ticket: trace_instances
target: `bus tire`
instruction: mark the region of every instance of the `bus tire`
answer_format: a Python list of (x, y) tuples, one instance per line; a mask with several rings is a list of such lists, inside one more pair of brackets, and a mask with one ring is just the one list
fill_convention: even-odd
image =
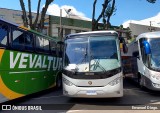
[(141, 88), (145, 87), (143, 85), (143, 81), (141, 75), (142, 74), (138, 74), (138, 83), (140, 87)]
[(61, 88), (62, 86), (62, 78), (60, 74), (59, 74), (56, 79), (56, 88)]

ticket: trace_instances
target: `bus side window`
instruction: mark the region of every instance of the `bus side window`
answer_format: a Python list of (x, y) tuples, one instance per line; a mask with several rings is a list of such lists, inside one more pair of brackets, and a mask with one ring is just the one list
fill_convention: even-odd
[(36, 51), (38, 52), (42, 52), (49, 53), (49, 40), (45, 39), (41, 36), (37, 36), (36, 39)]
[(56, 52), (57, 56), (62, 57), (63, 55), (64, 43), (65, 42), (59, 41), (57, 43), (57, 48)]
[(44, 52), (43, 43), (43, 38), (39, 36), (36, 36), (36, 51), (39, 52)]
[(60, 57), (64, 56), (63, 55), (64, 48), (64, 44), (63, 41), (60, 45)]
[(49, 40), (45, 39), (43, 39), (44, 52), (49, 53)]
[(33, 51), (34, 50), (33, 45), (33, 35), (28, 33), (25, 33), (24, 36), (25, 46), (25, 50), (29, 51)]
[(62, 57), (61, 44), (58, 44), (57, 42), (57, 46), (56, 53), (58, 57)]
[(24, 48), (25, 40), (23, 39), (25, 39), (23, 35), (24, 35), (22, 31), (15, 29), (13, 29), (12, 32), (12, 39), (13, 37), (12, 42), (12, 46), (14, 49), (23, 50), (24, 50)]
[(1, 46), (7, 46), (7, 45), (8, 37), (7, 39), (8, 35), (8, 26), (4, 25), (1, 23), (0, 24), (0, 42)]
[(51, 53), (54, 55), (56, 55), (56, 42), (52, 41), (50, 41), (50, 43)]

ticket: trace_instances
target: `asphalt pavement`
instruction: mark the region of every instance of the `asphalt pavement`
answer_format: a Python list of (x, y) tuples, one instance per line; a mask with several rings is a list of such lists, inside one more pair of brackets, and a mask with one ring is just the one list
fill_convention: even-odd
[[(129, 79), (125, 79), (124, 82), (124, 96), (120, 98), (93, 98), (71, 98), (63, 96), (62, 91), (62, 89), (51, 89), (42, 93), (29, 96), (19, 99), (5, 103), (3, 104), (19, 106), (27, 105), (43, 106), (43, 107), (48, 110), (36, 111), (23, 111), (24, 112), (22, 113), (66, 113), (66, 112), (70, 113), (74, 112), (78, 113), (91, 112), (97, 112), (95, 111), (100, 110), (100, 112), (106, 112), (111, 110), (113, 113), (115, 109), (117, 111), (121, 110), (127, 113), (135, 111), (135, 113), (139, 113), (138, 108), (139, 107), (143, 109), (141, 110), (147, 110), (146, 112), (152, 113), (153, 111), (156, 112), (160, 110), (160, 92), (154, 91), (149, 90), (144, 88), (142, 90), (136, 83)], [(6, 113), (10, 113), (11, 111), (0, 111)], [(17, 113), (22, 111), (12, 111), (13, 113)], [(143, 108), (148, 107), (149, 109), (150, 110), (146, 109)], [(159, 110), (156, 110), (156, 106), (157, 108)]]

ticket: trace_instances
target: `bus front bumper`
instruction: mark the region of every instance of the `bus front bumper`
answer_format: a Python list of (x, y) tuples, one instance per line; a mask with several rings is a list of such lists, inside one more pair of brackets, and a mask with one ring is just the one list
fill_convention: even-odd
[(71, 97), (75, 97), (90, 98), (107, 98), (118, 97), (122, 97), (123, 95), (123, 83), (119, 83), (113, 86), (108, 85), (101, 87), (78, 87), (74, 85), (70, 86), (69, 86), (64, 83), (63, 84), (63, 94), (66, 96)]

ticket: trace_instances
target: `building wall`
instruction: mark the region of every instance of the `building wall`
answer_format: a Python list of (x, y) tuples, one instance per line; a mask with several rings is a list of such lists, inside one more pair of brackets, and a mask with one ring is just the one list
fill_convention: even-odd
[(16, 23), (21, 25), (23, 22), (21, 18), (22, 14), (21, 11), (12, 10), (6, 9), (1, 8), (0, 11), (0, 18), (13, 22), (17, 22)]
[[(16, 10), (6, 9), (4, 8), (0, 8), (0, 18), (10, 21), (19, 25), (23, 25), (22, 15), (22, 11)], [(45, 22), (45, 30), (44, 28), (43, 33), (48, 35), (49, 34), (48, 30), (49, 32), (49, 19), (48, 21), (49, 16), (47, 14), (45, 18), (46, 19)], [(36, 17), (36, 13), (32, 13), (33, 23)], [(40, 14), (39, 17), (41, 16)], [(28, 13), (27, 14), (28, 16)]]
[(129, 27), (131, 31), (132, 37), (134, 37), (134, 38), (143, 33), (150, 32), (150, 29), (152, 29), (152, 31), (160, 31), (160, 28), (156, 27), (153, 27), (142, 25), (131, 23), (130, 22)]
[[(22, 15), (22, 11), (18, 10), (4, 9), (6, 8), (0, 8), (0, 18), (13, 22), (19, 24), (19, 25), (23, 25)], [(32, 13), (33, 23), (36, 17), (36, 13)], [(46, 15), (45, 19), (46, 17), (46, 19), (50, 17), (47, 15)], [(28, 13), (27, 14), (28, 16)]]
[[(83, 20), (79, 19), (75, 19), (68, 17), (62, 17), (61, 20), (62, 26), (61, 26), (63, 30), (63, 37), (64, 37), (69, 34), (72, 33), (77, 33), (82, 32), (91, 31), (92, 27), (92, 22), (90, 21)], [(45, 20), (45, 28), (44, 33), (46, 33), (48, 35), (55, 37), (60, 37), (60, 17), (56, 16), (52, 16), (46, 15)], [(23, 25), (22, 15), (22, 11), (16, 10), (6, 9), (4, 8), (0, 8), (0, 18), (2, 18), (9, 21), (19, 24), (19, 25)], [(126, 30), (120, 30), (121, 33), (122, 31), (122, 36), (127, 40), (126, 34), (125, 33), (127, 32), (123, 32)], [(33, 23), (36, 17), (36, 13), (32, 13), (33, 19)], [(116, 26), (115, 27), (114, 25), (112, 30), (115, 30), (120, 28)], [(28, 13), (27, 14), (28, 16)]]
[[(62, 23), (63, 33), (63, 37), (64, 37), (69, 34), (72, 33), (76, 33), (86, 31), (91, 31), (91, 23), (90, 21), (86, 21), (82, 20), (74, 19), (62, 17)], [(54, 37), (59, 37), (60, 21), (60, 17), (56, 16), (52, 16), (46, 15), (45, 26), (46, 30), (45, 28), (44, 34), (46, 32), (46, 34), (47, 34)], [(22, 15), (22, 11), (16, 10), (7, 9), (3, 8), (0, 8), (0, 18), (16, 23), (20, 25), (23, 25)], [(33, 23), (36, 17), (36, 13), (32, 13), (33, 21)]]
[[(63, 37), (64, 37), (69, 34), (71, 33), (75, 33), (82, 32), (91, 31), (92, 26), (91, 21), (80, 20), (71, 18), (67, 18), (63, 17), (61, 19), (61, 26), (62, 30), (63, 34), (62, 32)], [(57, 37), (61, 36), (60, 35), (60, 17), (56, 16), (50, 16), (50, 22), (52, 31), (51, 29), (51, 35)]]
[[(64, 37), (69, 34), (71, 33), (75, 33), (82, 32), (91, 31), (91, 29), (87, 28), (80, 28), (75, 26), (71, 26), (63, 25), (62, 26), (63, 31), (62, 29), (63, 33), (63, 37)], [(52, 27), (50, 28), (52, 28), (51, 33), (52, 36), (57, 37), (59, 36), (59, 33), (60, 25), (56, 24), (51, 24)], [(67, 33), (67, 31), (68, 31), (68, 32)]]

